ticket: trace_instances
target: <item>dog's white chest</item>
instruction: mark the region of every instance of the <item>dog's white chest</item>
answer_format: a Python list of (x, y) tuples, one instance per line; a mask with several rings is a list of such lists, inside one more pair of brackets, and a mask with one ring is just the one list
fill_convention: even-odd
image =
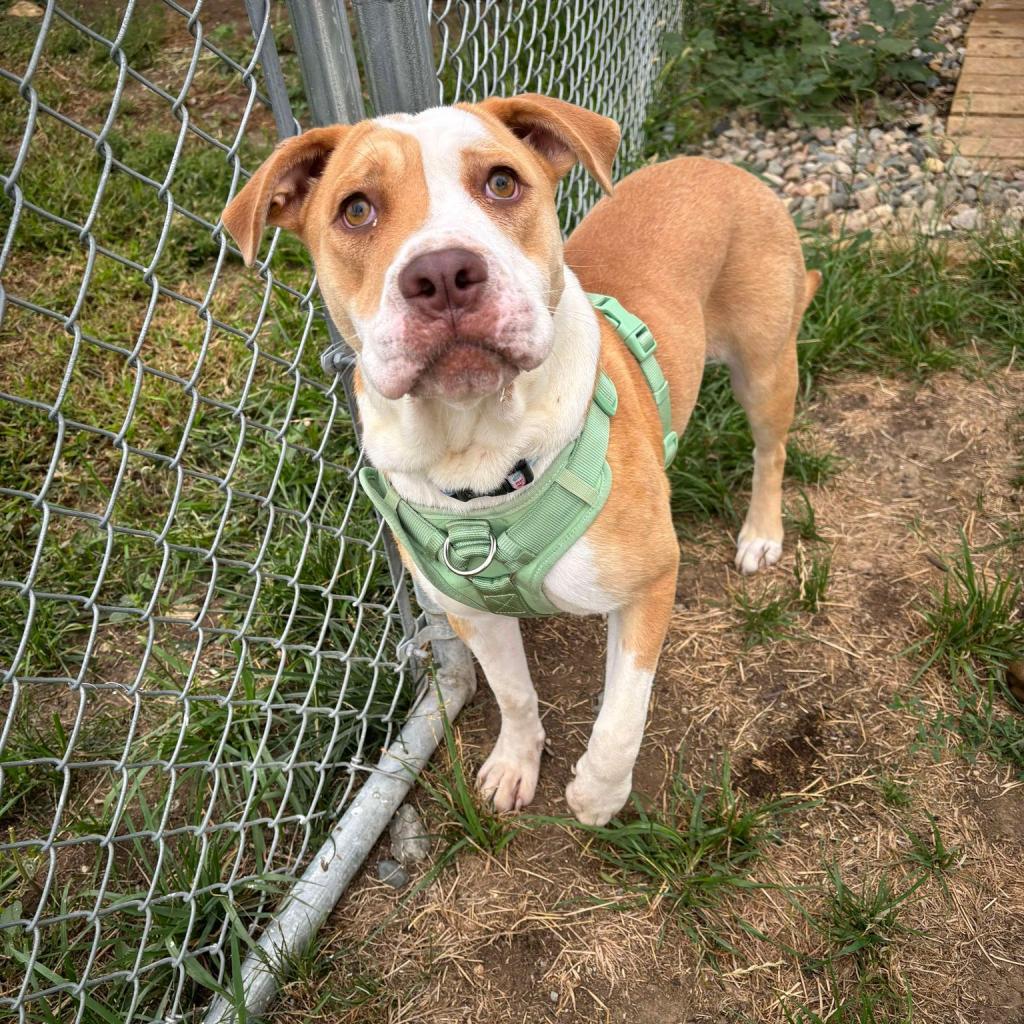
[(616, 608), (620, 602), (599, 583), (600, 575), (593, 545), (584, 536), (575, 543), (555, 564), (544, 579), (543, 590), (549, 600), (561, 610), (575, 614), (606, 614)]

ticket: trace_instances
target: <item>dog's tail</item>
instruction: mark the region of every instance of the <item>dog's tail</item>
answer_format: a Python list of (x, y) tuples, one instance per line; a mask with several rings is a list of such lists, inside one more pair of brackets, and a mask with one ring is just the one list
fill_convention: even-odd
[(808, 270), (805, 274), (804, 301), (802, 313), (807, 308), (815, 295), (822, 281), (822, 273), (817, 270)]

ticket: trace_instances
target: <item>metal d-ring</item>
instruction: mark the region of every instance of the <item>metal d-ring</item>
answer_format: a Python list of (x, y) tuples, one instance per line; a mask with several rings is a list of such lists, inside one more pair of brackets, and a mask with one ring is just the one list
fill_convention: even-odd
[(451, 541), (451, 537), (446, 537), (441, 553), (443, 562), (450, 571), (461, 577), (472, 577), (486, 569), (492, 562), (496, 553), (496, 540), (492, 534), (489, 538), (489, 550), (483, 561), (477, 566), (467, 571), (455, 568), (449, 559), (449, 554)]

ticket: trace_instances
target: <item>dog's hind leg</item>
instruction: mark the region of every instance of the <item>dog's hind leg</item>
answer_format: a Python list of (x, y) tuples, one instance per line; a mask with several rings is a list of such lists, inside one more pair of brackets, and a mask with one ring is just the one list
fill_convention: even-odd
[(776, 563), (781, 558), (783, 537), (782, 504), (782, 485), (786, 456), (786, 439), (793, 418), (797, 383), (795, 334), (770, 357), (765, 357), (762, 350), (748, 348), (729, 362), (733, 389), (748, 418), (754, 439), (754, 465), (750, 506), (737, 540), (736, 567), (746, 575)]
[(754, 468), (750, 506), (737, 541), (736, 567), (746, 575), (776, 563), (781, 558), (783, 537), (782, 508), (782, 489), (787, 435), (793, 419), (798, 382), (797, 335), (803, 313), (821, 282), (821, 273), (815, 270), (805, 272), (787, 328), (780, 324), (775, 337), (762, 338), (759, 343), (753, 343), (756, 332), (769, 319), (762, 316), (758, 324), (752, 325), (745, 344), (734, 348), (728, 361), (733, 389), (748, 418), (754, 439)]

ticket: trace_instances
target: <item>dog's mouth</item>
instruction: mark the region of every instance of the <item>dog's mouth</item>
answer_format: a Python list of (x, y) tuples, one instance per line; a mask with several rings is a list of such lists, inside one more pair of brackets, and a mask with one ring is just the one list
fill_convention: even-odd
[(526, 366), (520, 366), (505, 352), (486, 339), (457, 338), (441, 348), (429, 358), (417, 374), (408, 393), (416, 397), (438, 397), (456, 400), (493, 394), (509, 384)]

